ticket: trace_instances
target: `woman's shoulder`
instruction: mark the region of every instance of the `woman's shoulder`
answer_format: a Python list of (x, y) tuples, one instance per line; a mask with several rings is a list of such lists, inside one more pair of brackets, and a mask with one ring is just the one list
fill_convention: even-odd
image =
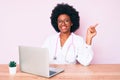
[[(73, 33), (73, 41), (75, 45), (79, 46), (84, 45), (85, 41), (84, 41), (83, 37), (82, 37), (78, 35)], [(80, 45), (77, 44), (82, 44)]]
[(45, 47), (54, 43), (57, 38), (57, 35), (59, 34), (56, 34), (48, 36), (47, 37), (44, 42), (43, 47)]
[(75, 39), (79, 40), (83, 40), (83, 37), (74, 33), (72, 33), (72, 34), (74, 38)]

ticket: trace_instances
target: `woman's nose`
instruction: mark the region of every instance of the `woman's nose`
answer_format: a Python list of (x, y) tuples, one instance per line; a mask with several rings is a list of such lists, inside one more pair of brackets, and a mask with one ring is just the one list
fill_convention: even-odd
[(63, 22), (60, 24), (65, 25), (65, 21), (61, 21)]

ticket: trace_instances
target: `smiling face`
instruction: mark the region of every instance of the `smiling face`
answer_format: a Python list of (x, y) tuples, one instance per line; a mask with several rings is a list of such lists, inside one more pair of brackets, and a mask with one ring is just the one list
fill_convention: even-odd
[(58, 21), (57, 19), (58, 27), (61, 33), (70, 33), (71, 26), (73, 25), (69, 16), (65, 14), (62, 14), (58, 16)]

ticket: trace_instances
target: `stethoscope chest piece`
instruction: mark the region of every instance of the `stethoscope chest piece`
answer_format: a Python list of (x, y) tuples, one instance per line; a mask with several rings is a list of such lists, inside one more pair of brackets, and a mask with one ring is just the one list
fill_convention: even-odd
[(56, 60), (57, 58), (58, 57), (54, 56), (53, 60)]

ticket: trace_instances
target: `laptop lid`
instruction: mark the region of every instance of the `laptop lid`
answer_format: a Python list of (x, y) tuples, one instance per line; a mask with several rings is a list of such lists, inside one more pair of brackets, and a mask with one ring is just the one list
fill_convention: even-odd
[(34, 47), (26, 46), (19, 46), (19, 58), (20, 70), (23, 72), (31, 73), (32, 74), (39, 75), (45, 77), (51, 77), (65, 70), (63, 69), (49, 68), (49, 52), (47, 48)]

